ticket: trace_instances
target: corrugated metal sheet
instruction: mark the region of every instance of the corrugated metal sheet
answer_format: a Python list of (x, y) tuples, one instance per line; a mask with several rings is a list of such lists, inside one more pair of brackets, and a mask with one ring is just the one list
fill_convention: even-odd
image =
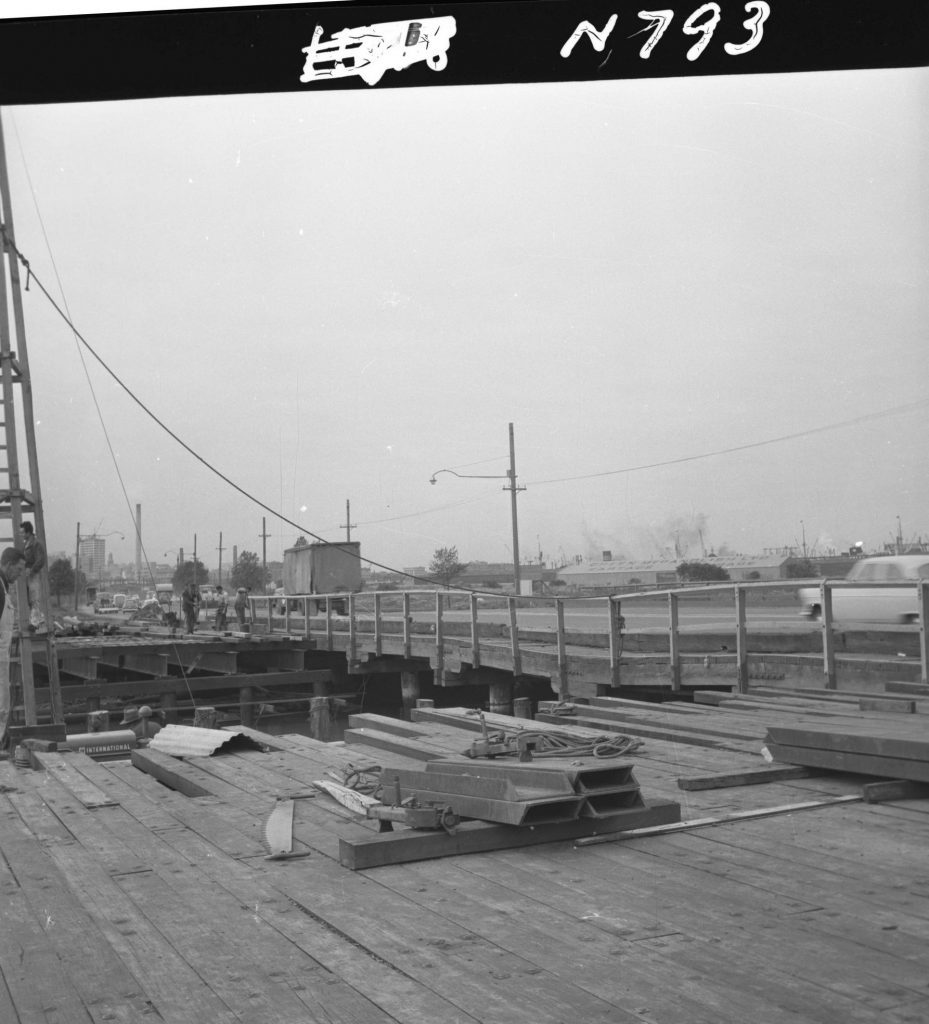
[(198, 757), (211, 756), (224, 750), (241, 749), (262, 749), (260, 744), (243, 732), (232, 731), (224, 729), (210, 729), (173, 724), (164, 726), (149, 742), (149, 748), (177, 757)]

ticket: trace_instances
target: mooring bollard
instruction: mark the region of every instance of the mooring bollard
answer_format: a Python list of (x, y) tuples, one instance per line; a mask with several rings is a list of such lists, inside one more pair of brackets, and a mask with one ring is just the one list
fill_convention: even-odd
[(332, 734), (332, 719), (331, 702), (329, 697), (311, 697), (310, 702), (309, 721), (311, 738), (323, 742), (329, 742)]
[(218, 721), (218, 714), (215, 707), (197, 707), (194, 713), (193, 726), (197, 728), (216, 729)]
[(513, 701), (513, 713), (514, 717), (525, 719), (531, 719), (532, 715), (530, 698), (515, 698)]

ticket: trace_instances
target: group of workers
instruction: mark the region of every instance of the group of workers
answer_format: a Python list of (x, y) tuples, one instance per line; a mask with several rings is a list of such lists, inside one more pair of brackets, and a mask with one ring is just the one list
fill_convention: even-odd
[[(200, 588), (191, 581), (184, 588), (181, 595), (181, 604), (187, 633), (192, 635), (199, 620), (201, 597)], [(228, 599), (221, 585), (216, 588), (217, 603), (214, 622), (214, 628), (219, 632), (225, 631), (227, 627)], [(248, 593), (246, 587), (238, 587), (233, 605), (237, 617), (239, 631), (245, 631), (248, 611)]]

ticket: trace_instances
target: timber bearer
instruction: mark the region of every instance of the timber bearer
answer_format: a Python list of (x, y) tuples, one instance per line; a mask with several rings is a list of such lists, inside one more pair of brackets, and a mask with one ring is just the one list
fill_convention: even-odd
[(7, 732), (11, 705), (11, 649), (14, 636), (18, 635), (16, 620), (17, 611), (11, 592), (25, 568), (25, 557), (23, 551), (9, 546), (0, 555), (0, 748), (5, 750), (9, 744)]

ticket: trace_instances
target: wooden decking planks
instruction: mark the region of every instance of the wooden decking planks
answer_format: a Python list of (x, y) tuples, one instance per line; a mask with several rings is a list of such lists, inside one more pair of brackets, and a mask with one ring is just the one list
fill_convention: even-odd
[[(178, 1024), (264, 1020), (380, 1024), (562, 1024), (565, 1020), (670, 1024), (842, 1024), (846, 1021), (910, 1024), (926, 1019), (929, 922), (929, 878), (925, 857), (929, 800), (911, 797), (894, 804), (849, 804), (582, 849), (567, 841), (351, 872), (338, 864), (340, 841), (375, 834), (324, 795), (308, 796), (313, 779), (357, 765), (423, 768), (423, 761), (360, 744), (329, 744), (282, 736), (270, 748), (182, 760), (148, 752), (146, 765), (177, 790), (126, 763), (97, 764), (78, 754), (55, 755), (68, 769), (25, 771), (0, 762), (0, 779), (14, 791), (0, 793), (0, 900), (14, 899), (13, 928), (0, 934), (0, 1021), (157, 1021)], [(862, 792), (860, 777), (834, 773), (683, 792), (677, 781), (727, 773), (733, 781), (766, 767), (761, 756), (650, 738), (628, 758), (646, 800), (679, 799), (688, 817)], [(295, 798), (294, 843), (311, 854), (300, 861), (268, 861), (261, 831), (276, 797)], [(426, 722), (413, 738), (459, 754), (475, 736), (473, 720), (465, 729), (445, 723), (433, 734)], [(708, 722), (755, 712), (707, 708), (660, 712)], [(26, 990), (24, 978), (57, 970), (44, 1002)], [(15, 961), (21, 949), (34, 950), (33, 971), (20, 972)], [(62, 929), (46, 927), (46, 910)]]

